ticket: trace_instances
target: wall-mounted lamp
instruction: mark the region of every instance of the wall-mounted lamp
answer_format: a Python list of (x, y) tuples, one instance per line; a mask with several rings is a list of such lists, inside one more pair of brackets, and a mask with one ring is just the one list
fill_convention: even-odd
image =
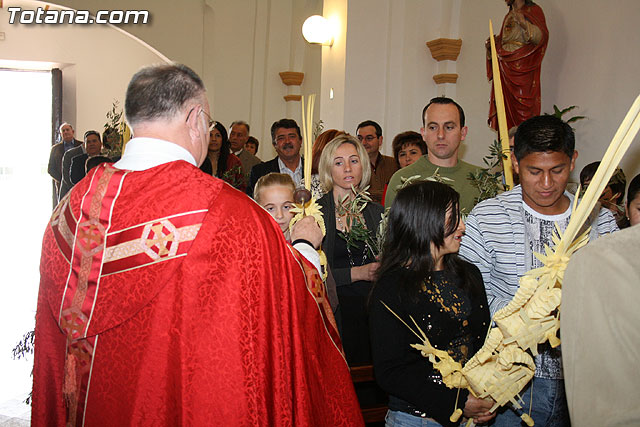
[(324, 46), (332, 46), (333, 42), (333, 36), (330, 22), (325, 18), (319, 15), (313, 15), (306, 19), (302, 27), (302, 33), (307, 42), (314, 44), (320, 44)]

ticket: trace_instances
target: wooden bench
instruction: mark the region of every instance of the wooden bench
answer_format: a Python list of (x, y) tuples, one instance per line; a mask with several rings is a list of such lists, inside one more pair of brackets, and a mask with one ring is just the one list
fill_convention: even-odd
[[(353, 384), (356, 389), (358, 384), (375, 383), (375, 379), (373, 373), (373, 365), (364, 365), (362, 366), (349, 366)], [(361, 411), (365, 424), (374, 423), (384, 423), (385, 418), (388, 408), (386, 404), (378, 404), (374, 406), (363, 407), (361, 403)]]

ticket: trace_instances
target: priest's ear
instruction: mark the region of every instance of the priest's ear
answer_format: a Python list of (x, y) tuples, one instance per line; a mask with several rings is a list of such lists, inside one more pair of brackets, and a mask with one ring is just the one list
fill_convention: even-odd
[(193, 140), (200, 140), (203, 136), (203, 132), (208, 135), (207, 130), (207, 126), (206, 113), (203, 106), (199, 104), (195, 104), (190, 107), (186, 120), (186, 123), (189, 134), (189, 137)]
[(183, 147), (192, 154), (198, 165), (201, 165), (206, 156), (209, 142), (208, 119), (208, 115), (202, 104), (196, 104), (189, 109), (186, 121), (186, 127), (187, 133)]

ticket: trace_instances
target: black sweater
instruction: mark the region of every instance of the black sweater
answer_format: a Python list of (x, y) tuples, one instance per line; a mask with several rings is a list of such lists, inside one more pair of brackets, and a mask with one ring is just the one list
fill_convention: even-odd
[[(336, 226), (335, 205), (333, 194), (331, 191), (323, 196), (318, 202), (321, 207), (326, 230), (326, 235), (323, 240), (322, 249), (325, 253), (337, 286), (338, 287), (350, 285), (353, 283), (351, 279), (351, 268), (334, 268), (335, 258), (335, 245), (336, 239), (341, 239), (337, 234)], [(375, 202), (369, 202), (362, 213), (364, 218), (367, 229), (372, 231), (375, 234), (385, 208)]]
[[(401, 269), (386, 273), (378, 281), (373, 290), (370, 302), (370, 327), (375, 376), (378, 383), (390, 396), (389, 408), (393, 410), (401, 410), (409, 406), (417, 409), (444, 426), (455, 425), (448, 420), (455, 409), (457, 389), (450, 389), (445, 386), (438, 371), (433, 369), (431, 362), (410, 346), (421, 341), (381, 303), (381, 300), (417, 332), (410, 317), (414, 319), (434, 347), (448, 351), (453, 358), (464, 365), (482, 346), (490, 323), (490, 317), (484, 288), (476, 295), (459, 289), (460, 279), (454, 273), (435, 271), (425, 282), (426, 290), (413, 298), (401, 289), (401, 284), (411, 279), (407, 270)], [(481, 287), (482, 278), (477, 268), (469, 263), (463, 263)], [(457, 407), (463, 408), (469, 392), (461, 389)]]

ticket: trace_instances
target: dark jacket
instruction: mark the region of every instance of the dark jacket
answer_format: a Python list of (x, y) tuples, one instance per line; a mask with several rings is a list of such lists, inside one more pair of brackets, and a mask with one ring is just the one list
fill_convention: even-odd
[(252, 167), (250, 174), (249, 181), (246, 189), (246, 193), (253, 198), (253, 190), (259, 178), (271, 172), (280, 173), (277, 155), (275, 158), (269, 161), (258, 164)]
[(66, 194), (73, 186), (70, 176), (71, 172), (71, 164), (73, 158), (84, 153), (84, 147), (81, 145), (73, 148), (64, 153), (62, 160), (62, 178), (59, 195), (59, 199), (62, 199)]
[(70, 176), (70, 180), (73, 185), (77, 184), (86, 174), (86, 161), (89, 157), (87, 153), (84, 153), (79, 155), (72, 158), (71, 163)]
[[(331, 268), (337, 287), (351, 284), (351, 275), (350, 268), (333, 268), (334, 262), (335, 242), (337, 237), (335, 210), (335, 202), (333, 196), (333, 192), (329, 190), (318, 202), (322, 208), (323, 217), (326, 229), (326, 233), (322, 245), (322, 250), (326, 253), (328, 264)], [(381, 220), (381, 215), (384, 211), (383, 207), (377, 203), (369, 202), (363, 212), (367, 229), (375, 233)]]
[[(52, 177), (56, 183), (56, 188), (59, 193), (60, 184), (62, 180), (62, 160), (64, 153), (64, 149), (63, 142), (60, 142), (52, 146), (48, 166), (48, 172)], [(82, 144), (82, 142), (74, 138), (74, 148)]]
[[(246, 192), (250, 197), (253, 197), (253, 191), (256, 184), (259, 179), (269, 173), (280, 173), (280, 170), (278, 162), (278, 157), (276, 156), (275, 158), (269, 161), (258, 164), (253, 167), (250, 174), (249, 183), (247, 187)], [(301, 156), (301, 167), (304, 168), (304, 160)]]

